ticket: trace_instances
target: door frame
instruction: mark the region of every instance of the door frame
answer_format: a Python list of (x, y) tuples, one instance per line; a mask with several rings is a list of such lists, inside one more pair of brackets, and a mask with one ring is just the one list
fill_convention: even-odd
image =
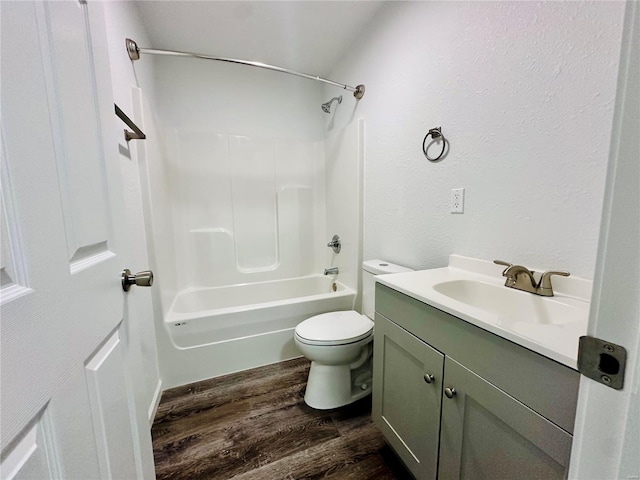
[(637, 454), (640, 449), (640, 399), (638, 393), (640, 382), (640, 289), (637, 284), (640, 273), (640, 136), (640, 82), (640, 4), (631, 0), (626, 5), (612, 135), (598, 250), (588, 330), (588, 334), (624, 346), (628, 355), (624, 390), (615, 390), (583, 376), (581, 381), (569, 479), (601, 478), (640, 478), (640, 459)]

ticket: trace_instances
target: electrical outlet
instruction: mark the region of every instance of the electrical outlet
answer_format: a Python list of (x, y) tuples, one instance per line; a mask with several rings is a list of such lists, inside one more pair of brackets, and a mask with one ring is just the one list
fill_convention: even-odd
[(457, 188), (451, 190), (451, 196), (450, 213), (460, 213), (460, 214), (464, 212), (464, 194), (465, 188)]

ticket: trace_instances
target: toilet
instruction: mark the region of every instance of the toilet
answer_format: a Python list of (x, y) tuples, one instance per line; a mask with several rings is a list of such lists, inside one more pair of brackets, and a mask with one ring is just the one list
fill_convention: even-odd
[(295, 344), (303, 355), (311, 361), (311, 365), (304, 399), (306, 404), (315, 409), (332, 409), (349, 404), (371, 393), (374, 314), (375, 308), (374, 296), (376, 275), (411, 271), (411, 269), (380, 260), (376, 259), (363, 262), (363, 315), (354, 310), (330, 312), (310, 317), (297, 325), (294, 336)]

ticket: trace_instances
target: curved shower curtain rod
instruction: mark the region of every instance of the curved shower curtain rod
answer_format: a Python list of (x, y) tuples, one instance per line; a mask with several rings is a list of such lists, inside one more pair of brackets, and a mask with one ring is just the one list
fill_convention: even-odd
[(125, 40), (128, 56), (133, 61), (138, 60), (141, 53), (145, 54), (189, 57), (233, 63), (257, 67), (280, 72), (322, 82), (342, 88), (353, 93), (354, 97), (359, 100), (364, 96), (365, 90), (365, 86), (361, 84), (354, 87), (329, 80), (318, 76), (310, 75), (292, 70), (260, 62), (223, 57), (212, 56), (187, 52), (183, 52), (167, 50), (143, 48), (139, 48), (136, 42), (128, 38)]

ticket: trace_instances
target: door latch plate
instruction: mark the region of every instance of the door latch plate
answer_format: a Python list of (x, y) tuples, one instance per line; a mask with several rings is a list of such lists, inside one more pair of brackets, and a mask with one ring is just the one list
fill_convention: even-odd
[(578, 370), (583, 375), (607, 386), (619, 390), (623, 389), (627, 353), (625, 348), (619, 345), (595, 337), (583, 336), (579, 339), (578, 362)]

